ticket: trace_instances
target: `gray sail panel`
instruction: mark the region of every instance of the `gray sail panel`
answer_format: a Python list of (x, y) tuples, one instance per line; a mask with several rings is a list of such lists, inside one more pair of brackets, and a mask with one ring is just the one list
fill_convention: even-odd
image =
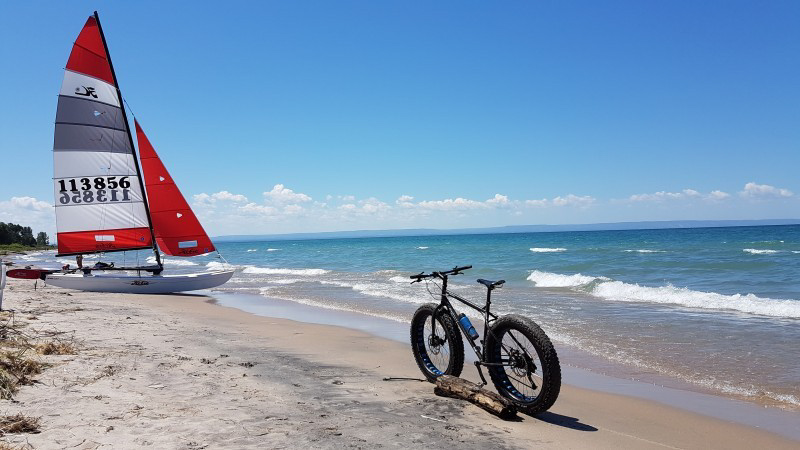
[(91, 126), (57, 123), (55, 128), (54, 151), (87, 151), (85, 150), (119, 153), (132, 153), (127, 133), (121, 130)]
[(80, 124), (104, 127), (125, 131), (127, 127), (124, 117), (120, 108), (103, 103), (86, 99), (64, 96), (59, 96), (56, 119), (56, 123)]

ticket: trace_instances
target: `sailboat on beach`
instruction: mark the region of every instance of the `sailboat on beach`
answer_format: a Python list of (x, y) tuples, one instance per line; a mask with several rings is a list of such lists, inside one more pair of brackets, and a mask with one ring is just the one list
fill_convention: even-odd
[(40, 271), (39, 276), (53, 286), (90, 291), (142, 293), (167, 293), (211, 288), (227, 282), (233, 274), (233, 269), (189, 274), (165, 274), (160, 252), (172, 256), (189, 257), (217, 251), (215, 247), (164, 166), (136, 119), (135, 124), (141, 167), (137, 161), (136, 152), (123, 101), (98, 16), (96, 11), (87, 21), (72, 48), (58, 100), (53, 151), (55, 203), (57, 226), (58, 256), (67, 256), (152, 249), (156, 263), (148, 266), (85, 268), (69, 271)]

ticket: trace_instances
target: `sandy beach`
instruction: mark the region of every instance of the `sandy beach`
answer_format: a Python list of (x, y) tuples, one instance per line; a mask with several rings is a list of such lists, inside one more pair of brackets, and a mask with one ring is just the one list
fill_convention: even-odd
[[(434, 396), (432, 384), (415, 381), (384, 381), (384, 377), (420, 377), (408, 345), (346, 328), (262, 317), (219, 305), (207, 297), (195, 295), (142, 296), (77, 292), (48, 287), (36, 289), (31, 281), (8, 280), (3, 307), (14, 311), (14, 319), (32, 330), (58, 330), (78, 345), (76, 355), (39, 356), (52, 366), (36, 377), (36, 384), (22, 387), (13, 401), (3, 400), (2, 415), (22, 414), (40, 418), (41, 430), (38, 434), (8, 434), (2, 438), (6, 443), (43, 448), (310, 448), (443, 447), (488, 448), (797, 448), (800, 442), (754, 428), (688, 412), (646, 400), (566, 386), (551, 411), (537, 418), (523, 416), (516, 422), (502, 421), (466, 402)], [(476, 377), (474, 369), (466, 368), (465, 377)]]

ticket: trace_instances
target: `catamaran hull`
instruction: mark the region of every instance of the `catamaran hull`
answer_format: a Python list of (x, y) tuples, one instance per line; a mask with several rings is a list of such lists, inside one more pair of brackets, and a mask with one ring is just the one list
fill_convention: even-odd
[(67, 274), (59, 273), (47, 274), (45, 281), (49, 284), (57, 287), (95, 292), (147, 294), (158, 294), (182, 292), (213, 288), (227, 282), (232, 277), (234, 270), (189, 274), (167, 275), (133, 275), (114, 273), (101, 273), (86, 275), (82, 273), (71, 273)]

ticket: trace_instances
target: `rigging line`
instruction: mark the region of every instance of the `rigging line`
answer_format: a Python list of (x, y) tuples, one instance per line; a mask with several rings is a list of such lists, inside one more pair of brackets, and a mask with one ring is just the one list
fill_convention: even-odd
[(125, 98), (123, 97), (122, 99), (124, 103), (127, 107), (133, 117), (136, 118), (136, 114), (134, 112), (132, 108)]
[[(119, 96), (122, 100), (125, 105), (127, 105), (131, 115), (135, 117), (135, 115), (130, 107), (130, 106), (123, 96), (121, 95), (121, 91), (119, 91)], [(130, 214), (132, 226), (136, 225), (135, 224), (134, 216), (134, 211), (133, 202), (130, 205)], [(130, 126), (125, 117), (123, 117), (124, 124), (129, 134), (131, 133)], [(142, 199), (142, 203), (144, 204), (144, 187), (140, 185), (139, 187)], [(131, 164), (126, 164), (127, 176), (130, 177), (131, 175)], [(132, 147), (130, 155), (132, 164), (136, 164), (135, 158), (133, 155), (133, 149)], [(139, 251), (136, 251), (136, 263), (138, 267), (140, 264)], [(120, 114), (123, 108), (119, 108)], [(133, 145), (132, 141), (130, 145)]]
[[(125, 106), (127, 106), (127, 112), (128, 110), (135, 121), (136, 115), (126, 98), (122, 96), (120, 91), (120, 97)], [(146, 195), (146, 186), (140, 184), (140, 189), (143, 199)], [(154, 247), (153, 252), (155, 256), (157, 250), (154, 249), (157, 248), (157, 241), (155, 240), (155, 236), (153, 236), (153, 243)], [(138, 164), (134, 157), (134, 164)], [(137, 265), (138, 263), (138, 252), (137, 254)], [(138, 133), (137, 135), (137, 145), (138, 143)], [(158, 261), (159, 257), (156, 257), (157, 262)], [(162, 263), (163, 266), (163, 260)]]

